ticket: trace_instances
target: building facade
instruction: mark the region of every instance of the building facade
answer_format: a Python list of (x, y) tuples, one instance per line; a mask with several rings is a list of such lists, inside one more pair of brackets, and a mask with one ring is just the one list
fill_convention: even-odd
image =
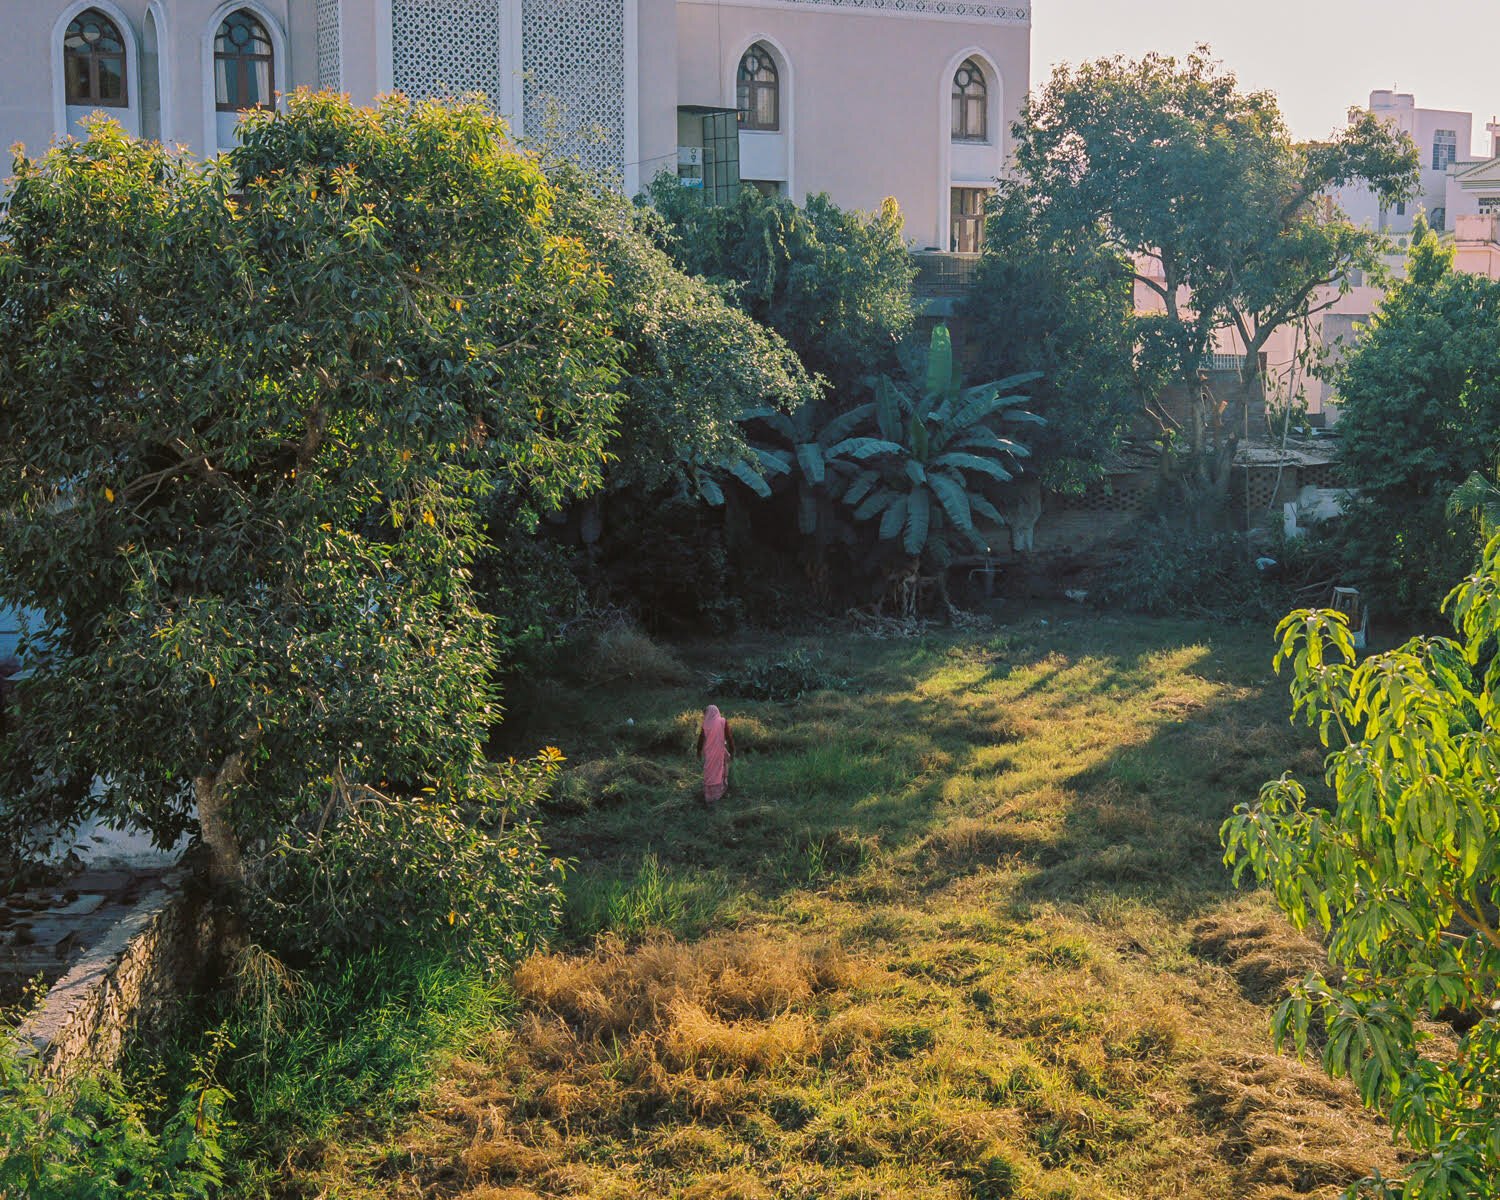
[(718, 200), (746, 185), (793, 196), (826, 191), (842, 206), (869, 209), (893, 195), (906, 213), (909, 237), (917, 248), (976, 251), (985, 194), (1003, 172), (1030, 72), (1030, 3), (984, 0), (0, 0), (0, 141), (38, 152), (94, 111), (105, 111), (130, 131), (209, 156), (232, 146), (240, 113), (299, 87), (337, 89), (363, 105), (392, 90), (420, 99), (483, 92), (520, 136), (562, 146), (633, 193), (665, 171)]
[[(1410, 137), (1420, 157), (1420, 194), (1415, 200), (1386, 209), (1368, 187), (1353, 186), (1340, 190), (1335, 197), (1341, 208), (1356, 222), (1397, 236), (1411, 233), (1418, 212), (1424, 212), (1429, 224), (1440, 231), (1453, 227), (1447, 209), (1449, 170), (1456, 163), (1472, 160), (1473, 116), (1469, 113), (1416, 107), (1414, 95), (1379, 89), (1371, 93), (1367, 111)], [(1351, 109), (1351, 118), (1363, 116), (1366, 110)]]

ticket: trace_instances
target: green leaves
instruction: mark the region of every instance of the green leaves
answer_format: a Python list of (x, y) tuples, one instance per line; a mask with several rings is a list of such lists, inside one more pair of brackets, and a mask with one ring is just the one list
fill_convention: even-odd
[[(295, 94), (281, 111), (246, 114), (235, 153), (204, 167), (109, 128), (22, 165), (6, 198), (5, 255), (14, 262), (0, 316), (0, 591), (43, 609), (55, 653), (25, 681), (22, 713), (0, 746), (0, 785), (13, 821), (97, 812), (142, 823), (165, 843), (198, 823), (226, 867), (235, 847), (300, 845), (378, 792), (405, 806), (431, 789), (459, 808), (486, 798), (485, 745), (498, 714), (493, 680), (494, 624), (476, 605), (471, 578), (486, 521), (525, 531), (543, 513), (599, 488), (616, 421), (620, 361), (606, 274), (555, 212), (556, 195), (533, 158), (515, 152), (500, 121), (479, 105), (386, 101), (367, 111), (329, 94)], [(496, 921), (545, 919), (550, 882), (527, 856), (509, 898), (486, 892)], [(294, 908), (301, 872), (248, 854), (247, 891)], [(375, 918), (351, 903), (328, 936), (375, 937)], [(290, 926), (274, 921), (256, 931), (275, 942)]]
[[(1326, 762), (1331, 806), (1310, 806), (1306, 791), (1290, 776), (1266, 785), (1256, 803), (1239, 806), (1222, 830), (1227, 862), (1269, 884), (1283, 910), (1299, 926), (1315, 924), (1326, 936), (1333, 973), (1300, 984), (1276, 1016), (1275, 1034), (1305, 1052), (1310, 1021), (1324, 1024), (1324, 1069), (1354, 1081), (1366, 1105), (1379, 1109), (1422, 1157), (1409, 1172), (1401, 1195), (1427, 1200), (1487, 1193), (1500, 1177), (1500, 1099), (1489, 1082), (1500, 1043), (1500, 1020), (1491, 1004), (1500, 961), (1500, 933), (1494, 913), (1494, 883), (1500, 863), (1500, 727), (1495, 726), (1496, 675), (1474, 676), (1476, 665), (1489, 663), (1500, 627), (1500, 539), (1487, 546), (1483, 566), (1448, 598), (1460, 640), (1418, 638), (1393, 651), (1358, 660), (1343, 616), (1325, 612), (1295, 612), (1279, 626), (1276, 668), (1291, 667), (1294, 716), (1315, 727), (1332, 752)], [(1431, 1038), (1420, 1022), (1458, 1014), (1464, 1031), (1453, 1046)]]

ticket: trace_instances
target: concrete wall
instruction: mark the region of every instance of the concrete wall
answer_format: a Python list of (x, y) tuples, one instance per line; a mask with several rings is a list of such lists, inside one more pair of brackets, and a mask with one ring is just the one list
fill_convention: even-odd
[[(906, 215), (908, 235), (917, 247), (948, 247), (949, 189), (956, 184), (990, 185), (1001, 173), (1010, 153), (1009, 130), (1029, 86), (1029, 22), (959, 19), (926, 13), (779, 3), (682, 0), (677, 9), (678, 103), (734, 106), (736, 70), (743, 52), (758, 40), (768, 44), (777, 58), (782, 88), (782, 131), (778, 134), (741, 132), (741, 170), (744, 178), (783, 181), (794, 200), (825, 190), (842, 206), (873, 211), (887, 197), (896, 197)], [(954, 147), (950, 138), (953, 71), (971, 54), (980, 59), (990, 77), (990, 145)]]
[(179, 998), (216, 967), (217, 932), (213, 915), (202, 901), (169, 887), (149, 892), (49, 990), (43, 1004), (19, 1030), (21, 1041), (42, 1058), (47, 1071), (60, 1074), (85, 1066), (112, 1066), (131, 1037), (165, 1023)]

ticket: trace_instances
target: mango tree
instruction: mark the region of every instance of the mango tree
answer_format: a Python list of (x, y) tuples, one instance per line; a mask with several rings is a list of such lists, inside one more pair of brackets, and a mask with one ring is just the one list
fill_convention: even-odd
[(1363, 1195), (1410, 1200), (1445, 1200), (1494, 1195), (1500, 1186), (1500, 1021), (1500, 914), (1496, 907), (1500, 860), (1500, 687), (1500, 538), (1486, 548), (1482, 565), (1447, 600), (1458, 637), (1413, 639), (1398, 649), (1359, 660), (1342, 614), (1302, 611), (1282, 622), (1276, 665), (1291, 665), (1293, 708), (1330, 748), (1325, 775), (1332, 799), (1313, 802), (1304, 786), (1289, 775), (1265, 785), (1257, 802), (1240, 806), (1222, 830), (1236, 880), (1247, 871), (1269, 884), (1280, 906), (1299, 928), (1314, 926), (1327, 938), (1330, 971), (1308, 975), (1275, 1014), (1276, 1039), (1305, 1052), (1316, 1021), (1323, 1065), (1333, 1076), (1352, 1078), (1366, 1104), (1379, 1110), (1420, 1155), (1401, 1184), (1373, 1178), (1359, 1189)]
[[(331, 829), (364, 807), (440, 860), (453, 830), (504, 829), (505, 786), (484, 761), (495, 705), (491, 624), (475, 605), (468, 574), (480, 537), (476, 501), (499, 488), (521, 521), (597, 486), (614, 413), (617, 347), (608, 330), (606, 279), (575, 238), (553, 232), (553, 194), (536, 162), (509, 146), (503, 124), (480, 107), (387, 100), (366, 111), (330, 95), (297, 95), (281, 111), (247, 113), (233, 154), (201, 165), (99, 123), (88, 138), (15, 163), (0, 234), (0, 599), (41, 610), (49, 653), (34, 657), (0, 750), (10, 817), (76, 821), (95, 813), (142, 824), (165, 844), (187, 829), (202, 834), (213, 878), (232, 893), (308, 877), (286, 855), (327, 845)], [(457, 876), (434, 865), (412, 907), (446, 931), (470, 921), (470, 906), (445, 903)], [(532, 839), (495, 844), (524, 897), (546, 865)], [(387, 913), (402, 906), (389, 891), (404, 871), (349, 887), (345, 923), (363, 927), (362, 896)]]

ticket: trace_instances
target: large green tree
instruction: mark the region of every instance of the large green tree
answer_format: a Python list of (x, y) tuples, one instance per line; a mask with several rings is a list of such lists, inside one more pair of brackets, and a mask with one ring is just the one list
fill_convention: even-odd
[[(1016, 170), (1041, 219), (1057, 231), (1097, 230), (1103, 247), (1133, 265), (1135, 283), (1154, 295), (1163, 313), (1141, 329), (1140, 356), (1146, 365), (1160, 367), (1196, 405), (1180, 431), (1163, 424), (1184, 455), (1184, 477), (1201, 497), (1224, 496), (1247, 406), (1262, 394), (1258, 354), (1277, 330), (1305, 319), (1332, 301), (1355, 269), (1377, 270), (1382, 241), (1322, 201), (1332, 188), (1365, 182), (1386, 202), (1407, 197), (1417, 184), (1418, 157), (1409, 139), (1368, 115), (1325, 143), (1294, 144), (1272, 93), (1242, 91), (1236, 78), (1201, 49), (1182, 60), (1153, 53), (1135, 62), (1116, 57), (1059, 69), (1028, 101), (1017, 129)], [(1199, 368), (1223, 329), (1233, 331), (1246, 355), (1238, 386), (1230, 394), (1209, 398), (1198, 384)]]
[(1448, 516), (1449, 496), (1475, 472), (1492, 475), (1500, 451), (1500, 282), (1452, 271), (1452, 254), (1431, 231), (1420, 231), (1414, 240), (1406, 277), (1392, 288), (1339, 372), (1341, 470), (1344, 481), (1357, 492), (1343, 527), (1352, 572), (1385, 610), (1425, 621), (1433, 620), (1450, 581), (1466, 572), (1475, 555), (1472, 521)]
[(1303, 785), (1289, 775), (1264, 786), (1258, 801), (1238, 808), (1223, 830), (1229, 863), (1269, 883), (1281, 907), (1299, 928), (1314, 926), (1326, 936), (1331, 970), (1310, 975), (1277, 1012), (1276, 1034), (1304, 1051), (1312, 1022), (1321, 1026), (1320, 1052), (1327, 1071), (1354, 1080), (1365, 1103), (1381, 1111), (1420, 1155), (1403, 1185), (1371, 1180), (1364, 1194), (1395, 1200), (1461, 1200), (1500, 1193), (1500, 914), (1496, 908), (1500, 858), (1500, 660), (1494, 653), (1500, 630), (1500, 543), (1490, 542), (1482, 566), (1448, 597), (1458, 639), (1418, 638), (1391, 652), (1360, 659), (1341, 613), (1295, 612), (1281, 626), (1277, 666), (1292, 666), (1293, 712), (1315, 727), (1330, 752), (1325, 770), (1333, 801), (1312, 801)]
[(757, 320), (778, 332), (794, 349), (808, 369), (826, 379), (847, 406), (873, 373), (893, 367), (899, 346), (916, 319), (911, 287), (915, 273), (905, 240), (903, 217), (893, 199), (870, 215), (841, 209), (823, 195), (810, 196), (803, 206), (746, 188), (734, 203), (715, 207), (665, 175), (651, 188), (651, 199), (666, 221), (666, 247), (685, 271), (730, 286), (738, 302)]
[(1052, 226), (1025, 184), (1010, 180), (1001, 185), (987, 217), (985, 249), (964, 307), (972, 371), (987, 379), (1040, 371), (1041, 378), (1029, 386), (1029, 406), (1046, 417), (1046, 424), (1028, 432), (1035, 471), (1048, 488), (1076, 491), (1097, 475), (1140, 406), (1134, 365), (1135, 320), (1132, 265), (1091, 225), (1071, 229)]
[[(100, 123), (89, 138), (16, 163), (0, 234), (0, 596), (41, 610), (46, 621), (0, 755), (13, 817), (106, 815), (140, 821), (165, 842), (185, 829), (200, 829), (217, 880), (238, 888), (266, 862), (290, 880), (289, 853), (330, 839), (346, 813), (414, 836), (499, 825), (503, 801), (482, 752), (493, 719), (491, 624), (475, 605), (468, 576), (479, 539), (475, 501), (498, 488), (521, 520), (598, 486), (613, 422), (618, 346), (610, 334), (606, 278), (575, 238), (554, 230), (553, 193), (536, 162), (509, 146), (503, 124), (479, 107), (388, 100), (367, 111), (332, 96), (300, 94), (241, 120), (239, 148), (220, 162), (196, 164)], [(514, 843), (522, 879), (537, 860), (533, 842)], [(372, 877), (348, 892), (378, 902), (382, 885)]]

